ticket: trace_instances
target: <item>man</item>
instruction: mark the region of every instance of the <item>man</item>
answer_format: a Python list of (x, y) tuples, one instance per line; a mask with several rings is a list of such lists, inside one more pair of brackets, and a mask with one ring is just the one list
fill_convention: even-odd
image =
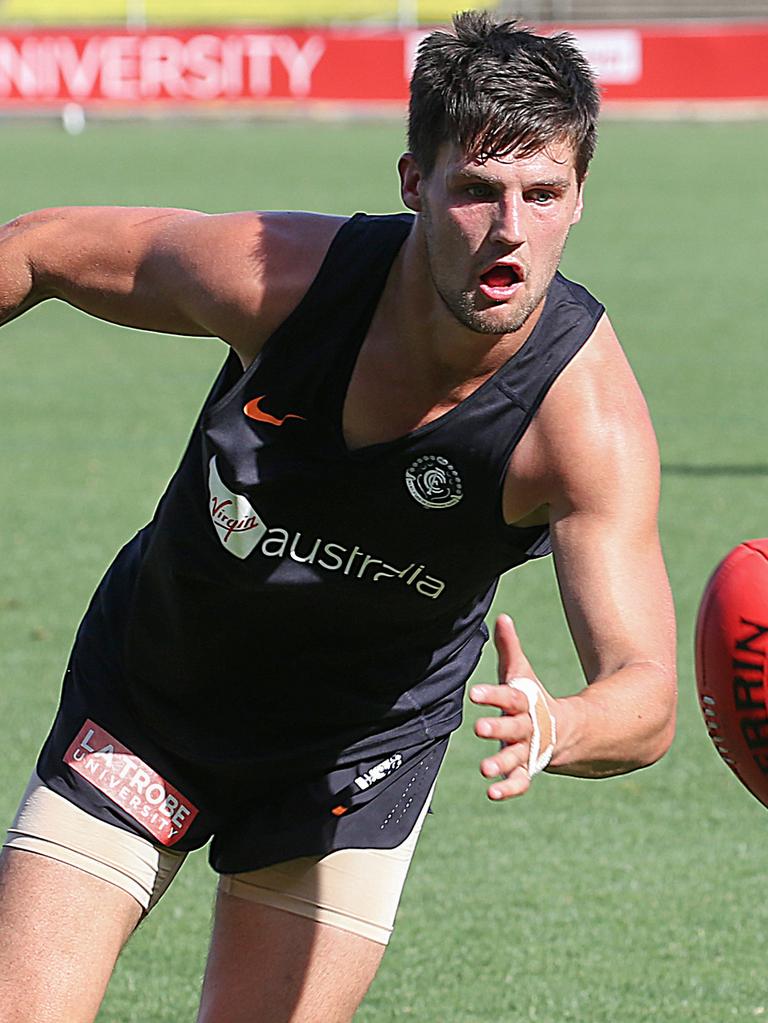
[[(583, 59), (565, 36), (547, 39), (470, 12), (423, 42), (413, 80), (408, 152), (399, 163), (403, 202), (415, 216), (335, 218), (309, 214), (206, 215), (181, 210), (67, 209), (24, 215), (0, 234), (0, 318), (7, 320), (54, 296), (104, 319), (146, 329), (223, 338), (232, 347), (182, 461), (151, 523), (121, 551), (93, 598), (76, 640), (57, 717), (5, 846), (0, 924), (1, 1019), (92, 1021), (121, 946), (167, 886), (187, 850), (211, 841), (211, 863), (222, 876), (199, 1020), (209, 1022), (350, 1020), (377, 969), (449, 734), (460, 721), (462, 692), (487, 636), (483, 622), (500, 572), (553, 549), (564, 606), (589, 686), (570, 698), (553, 699), (538, 682), (505, 615), (495, 624), (500, 685), (473, 686), (473, 701), (503, 713), (479, 719), (475, 732), (495, 745), (480, 767), (495, 801), (523, 794), (538, 769), (591, 778), (617, 774), (654, 762), (671, 742), (674, 711), (674, 616), (657, 536), (658, 459), (647, 410), (601, 305), (556, 272), (569, 229), (581, 216), (583, 183), (596, 138), (597, 92)], [(74, 915), (93, 929), (88, 943), (70, 925)]]

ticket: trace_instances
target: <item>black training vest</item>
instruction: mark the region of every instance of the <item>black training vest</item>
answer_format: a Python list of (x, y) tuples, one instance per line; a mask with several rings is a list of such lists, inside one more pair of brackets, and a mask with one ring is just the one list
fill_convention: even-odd
[(502, 521), (502, 484), (511, 454), (556, 377), (589, 338), (604, 308), (581, 287), (556, 275), (541, 316), (525, 345), (472, 395), (441, 417), (403, 437), (349, 452), (342, 437), (342, 407), (352, 370), (394, 258), (413, 224), (411, 216), (356, 216), (342, 226), (308, 292), (245, 373), (232, 352), (218, 377), (179, 466), (150, 524), (121, 551), (97, 592), (81, 626), (74, 654), (83, 677), (94, 680), (94, 691), (124, 703), (152, 737), (168, 749), (203, 762), (343, 762), (447, 733), (460, 724), (463, 685), (477, 663), (487, 632), (484, 622), (500, 573), (549, 551), (547, 527), (513, 528)]

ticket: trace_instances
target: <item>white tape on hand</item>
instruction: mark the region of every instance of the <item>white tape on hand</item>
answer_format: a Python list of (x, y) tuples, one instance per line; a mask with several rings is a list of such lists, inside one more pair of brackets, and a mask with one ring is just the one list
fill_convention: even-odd
[(528, 710), (533, 726), (527, 770), (530, 778), (542, 771), (549, 763), (553, 753), (556, 741), (556, 721), (548, 706), (542, 690), (537, 682), (528, 677), (515, 677), (507, 681), (508, 685), (524, 693), (528, 701)]

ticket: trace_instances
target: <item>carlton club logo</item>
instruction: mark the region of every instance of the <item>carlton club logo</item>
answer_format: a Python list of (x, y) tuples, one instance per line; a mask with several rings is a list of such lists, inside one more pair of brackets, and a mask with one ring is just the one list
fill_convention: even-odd
[(460, 475), (452, 464), (444, 456), (434, 455), (425, 455), (415, 460), (405, 473), (405, 482), (411, 496), (424, 507), (432, 509), (442, 509), (454, 506), (460, 502), (463, 496), (463, 487)]

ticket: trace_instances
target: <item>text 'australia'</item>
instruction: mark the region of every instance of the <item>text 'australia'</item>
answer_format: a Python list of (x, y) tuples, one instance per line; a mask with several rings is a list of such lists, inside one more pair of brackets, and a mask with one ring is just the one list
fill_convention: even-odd
[(371, 581), (377, 583), (383, 580), (397, 580), (425, 597), (435, 599), (443, 593), (446, 583), (428, 574), (425, 565), (412, 562), (404, 567), (399, 567), (366, 552), (357, 545), (351, 547), (319, 538), (307, 538), (299, 531), (292, 532), (282, 527), (268, 527), (247, 498), (230, 490), (221, 480), (214, 455), (209, 465), (210, 516), (222, 544), (231, 554), (243, 559), (255, 551), (268, 558), (289, 558), (297, 563), (313, 566), (328, 572), (339, 572), (350, 579)]

